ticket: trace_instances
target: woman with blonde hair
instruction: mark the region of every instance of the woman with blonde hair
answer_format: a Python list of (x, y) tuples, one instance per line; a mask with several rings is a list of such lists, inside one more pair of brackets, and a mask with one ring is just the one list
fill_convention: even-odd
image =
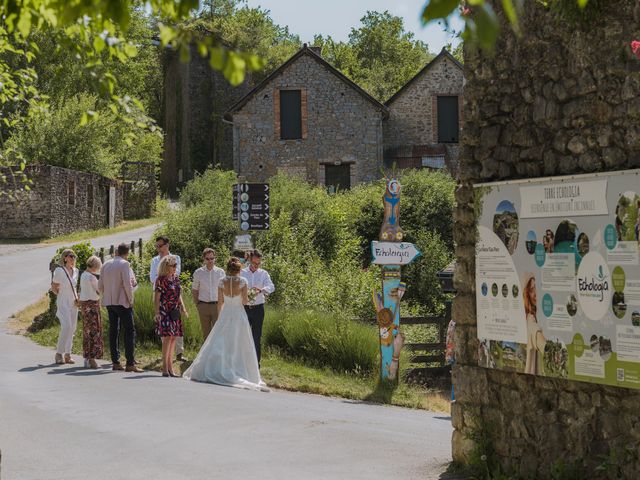
[(155, 283), (155, 294), (154, 298), (156, 326), (156, 331), (162, 338), (162, 363), (163, 377), (178, 377), (173, 371), (172, 362), (176, 339), (183, 336), (183, 328), (180, 314), (188, 315), (181, 296), (180, 278), (176, 275), (177, 263), (176, 257), (172, 255), (167, 255), (160, 260), (158, 268), (158, 276)]
[(80, 278), (80, 306), (83, 322), (83, 350), (84, 364), (85, 368), (97, 369), (98, 367), (96, 360), (102, 358), (104, 351), (103, 333), (98, 282), (99, 273), (102, 266), (101, 260), (96, 256), (91, 256), (87, 261), (87, 268), (82, 274)]
[(534, 374), (540, 374), (541, 370), (539, 364), (547, 341), (537, 320), (537, 294), (534, 274), (530, 273), (525, 275), (525, 279), (523, 291), (524, 308), (526, 316), (527, 332), (527, 351), (525, 369), (525, 373)]
[(65, 363), (72, 364), (76, 362), (71, 358), (72, 341), (77, 327), (78, 305), (79, 300), (76, 288), (78, 280), (78, 270), (75, 266), (76, 264), (76, 255), (74, 251), (70, 249), (65, 249), (60, 256), (60, 265), (54, 270), (51, 286), (51, 290), (57, 297), (56, 304), (57, 308), (56, 315), (61, 325), (55, 358), (55, 364), (61, 364)]

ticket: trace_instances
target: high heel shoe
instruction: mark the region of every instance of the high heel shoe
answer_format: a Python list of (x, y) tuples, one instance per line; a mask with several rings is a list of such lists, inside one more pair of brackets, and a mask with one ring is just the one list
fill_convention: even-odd
[(170, 374), (167, 372), (162, 372), (162, 377), (170, 377)]
[(70, 354), (65, 354), (64, 361), (64, 363), (69, 364), (75, 364), (75, 361), (72, 359)]
[(95, 359), (92, 358), (88, 360), (89, 368), (94, 369), (98, 369), (99, 367)]
[(62, 354), (56, 353), (55, 356), (55, 363), (58, 364), (64, 364), (64, 362)]
[(169, 376), (175, 378), (180, 378), (181, 376), (182, 375), (178, 375), (173, 372), (169, 372)]

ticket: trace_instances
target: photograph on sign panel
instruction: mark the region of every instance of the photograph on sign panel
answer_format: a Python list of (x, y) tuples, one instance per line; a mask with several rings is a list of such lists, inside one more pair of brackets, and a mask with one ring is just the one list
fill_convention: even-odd
[(507, 200), (503, 200), (498, 205), (494, 216), (493, 227), (493, 231), (500, 239), (506, 247), (510, 255), (512, 255), (517, 247), (519, 226), (518, 221), (518, 217), (513, 203)]

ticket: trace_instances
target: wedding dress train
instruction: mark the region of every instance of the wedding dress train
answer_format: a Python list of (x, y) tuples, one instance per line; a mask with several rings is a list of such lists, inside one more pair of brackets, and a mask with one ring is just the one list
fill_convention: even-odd
[[(232, 296), (224, 295), (224, 304), (219, 317), (212, 330), (192, 364), (182, 376), (189, 380), (212, 383), (246, 389), (265, 391), (270, 391), (261, 379), (251, 330), (242, 301), (242, 294)], [(226, 282), (246, 284), (245, 280), (238, 277), (236, 282), (231, 278), (227, 277)]]

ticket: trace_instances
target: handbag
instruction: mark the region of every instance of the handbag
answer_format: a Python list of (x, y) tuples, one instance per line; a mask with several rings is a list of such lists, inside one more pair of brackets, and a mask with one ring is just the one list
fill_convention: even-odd
[(172, 321), (176, 321), (179, 320), (181, 315), (180, 310), (178, 307), (174, 307), (169, 313), (169, 315)]
[(73, 292), (75, 300), (74, 301), (74, 305), (79, 308), (80, 304), (80, 303), (76, 289), (65, 267), (59, 267), (57, 268), (62, 268), (69, 282)]

